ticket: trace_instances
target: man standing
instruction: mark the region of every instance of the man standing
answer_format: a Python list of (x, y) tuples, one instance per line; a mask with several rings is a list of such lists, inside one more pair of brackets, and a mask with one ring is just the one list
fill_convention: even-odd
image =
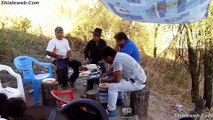
[(117, 33), (116, 33), (114, 37), (116, 41), (117, 45), (115, 48), (117, 51), (123, 52), (129, 55), (135, 59), (139, 64), (140, 62), (140, 54), (138, 49), (134, 42), (131, 41), (124, 32), (119, 32)]
[(79, 61), (72, 59), (71, 50), (67, 39), (64, 38), (64, 34), (63, 29), (62, 27), (56, 27), (55, 29), (55, 33), (56, 37), (50, 40), (47, 47), (46, 52), (47, 55), (54, 58), (53, 64), (55, 64), (56, 65), (58, 69), (57, 71), (57, 75), (59, 82), (59, 84), (62, 84), (62, 88), (64, 88), (67, 86), (68, 76), (68, 67), (69, 65), (72, 69), (73, 67), (74, 72), (70, 78), (69, 77), (70, 81), (71, 87), (74, 87), (74, 83), (77, 78), (78, 78), (79, 74), (79, 66), (81, 66), (81, 64)]
[(106, 44), (105, 40), (101, 39), (101, 37), (102, 29), (100, 28), (94, 28), (96, 29), (92, 32), (93, 34), (93, 39), (89, 41), (85, 49), (84, 53), (86, 61), (86, 63), (95, 64), (100, 65), (102, 72), (105, 72), (106, 70), (105, 64), (103, 62), (102, 64), (101, 51), (100, 53), (101, 49), (103, 49), (106, 45)]
[(116, 107), (116, 103), (118, 95), (118, 92), (136, 91), (144, 88), (146, 83), (146, 75), (144, 71), (138, 62), (130, 56), (128, 54), (115, 51), (115, 50), (110, 47), (105, 47), (102, 51), (102, 57), (108, 64), (112, 64), (113, 68), (113, 76), (110, 80), (104, 79), (102, 79), (102, 82), (108, 82), (110, 83), (108, 89), (108, 102), (107, 109), (110, 117), (116, 116), (116, 111), (115, 113)]

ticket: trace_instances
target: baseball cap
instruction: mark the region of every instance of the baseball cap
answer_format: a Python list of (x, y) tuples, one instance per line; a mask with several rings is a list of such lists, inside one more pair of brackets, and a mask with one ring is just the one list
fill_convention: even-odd
[(63, 28), (59, 26), (55, 28), (55, 33), (57, 33), (64, 30), (63, 29)]

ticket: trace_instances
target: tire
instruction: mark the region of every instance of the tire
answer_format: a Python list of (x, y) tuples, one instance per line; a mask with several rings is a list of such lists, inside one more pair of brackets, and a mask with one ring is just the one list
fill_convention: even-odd
[[(106, 111), (102, 105), (97, 102), (93, 100), (87, 99), (79, 99), (81, 100), (76, 100), (66, 105), (60, 109), (59, 108), (59, 112), (60, 112), (66, 116), (69, 120), (95, 120), (93, 119), (98, 120), (109, 120), (108, 116), (106, 112)], [(82, 107), (84, 107), (88, 110), (87, 111), (83, 110)], [(93, 112), (90, 112), (91, 111)]]

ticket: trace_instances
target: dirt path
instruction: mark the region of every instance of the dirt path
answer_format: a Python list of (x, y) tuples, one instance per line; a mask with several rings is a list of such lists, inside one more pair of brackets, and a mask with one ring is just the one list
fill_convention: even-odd
[[(165, 99), (162, 99), (160, 95), (154, 92), (151, 92), (150, 96), (149, 101), (148, 116), (149, 120), (179, 120), (173, 115), (177, 112), (174, 110), (173, 111), (171, 106), (174, 104), (170, 101)], [(111, 120), (126, 120), (128, 119), (124, 119), (119, 115), (115, 116), (117, 117), (111, 118), (109, 119)], [(138, 120), (134, 117), (129, 119), (127, 120)], [(118, 108), (117, 112), (120, 113), (120, 109)]]
[[(173, 115), (177, 112), (176, 111), (172, 109), (173, 102), (170, 100), (163, 98), (158, 94), (154, 92), (151, 92), (149, 100), (149, 105), (148, 112), (149, 120), (179, 120)], [(75, 94), (75, 99), (78, 99), (80, 95), (84, 94), (84, 93), (86, 89), (83, 85), (87, 81), (78, 80), (74, 89), (72, 89)], [(116, 117), (112, 118), (109, 119), (111, 120), (126, 120), (128, 119), (123, 119), (120, 115), (121, 108), (119, 107), (118, 106), (117, 111), (118, 115)], [(33, 102), (32, 95), (27, 95), (28, 100), (28, 105), (33, 105)], [(134, 117), (130, 119), (127, 120), (137, 120)], [(70, 89), (72, 88), (67, 88)]]
[(161, 97), (159, 94), (152, 92), (151, 93), (149, 101), (149, 109), (148, 114), (151, 120), (177, 120), (174, 115), (175, 115), (176, 111), (172, 109), (172, 105), (173, 105), (172, 101), (166, 100), (166, 99)]
[[(168, 99), (163, 98), (158, 94), (154, 92), (151, 92), (149, 100), (149, 106), (148, 111), (149, 119), (152, 120), (177, 120), (174, 115), (176, 112), (176, 111), (172, 109), (173, 102), (170, 100), (166, 100)], [(87, 81), (81, 81), (81, 80), (76, 83), (76, 86), (79, 86), (73, 89), (73, 90), (76, 94), (75, 93), (75, 98), (78, 98), (80, 94), (83, 94), (86, 88), (82, 86)], [(111, 120), (123, 120), (120, 115), (115, 116), (117, 117), (111, 118), (109, 119)], [(118, 110), (117, 111), (119, 115), (120, 113), (120, 109), (118, 106)], [(133, 118), (129, 120), (136, 120)]]

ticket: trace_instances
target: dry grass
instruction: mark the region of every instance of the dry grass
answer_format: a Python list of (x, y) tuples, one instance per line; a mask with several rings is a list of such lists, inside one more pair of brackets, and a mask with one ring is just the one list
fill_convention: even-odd
[(170, 99), (176, 103), (178, 103), (177, 102), (186, 106), (189, 108), (193, 107), (190, 99), (191, 81), (190, 75), (182, 63), (178, 63), (174, 64), (174, 61), (166, 59), (160, 58), (153, 58), (149, 56), (142, 56), (142, 65), (144, 68), (147, 74), (148, 78), (148, 84), (152, 90), (157, 92), (165, 97)]
[[(143, 52), (142, 61), (142, 65), (146, 72), (148, 76), (148, 84), (152, 90), (158, 92), (164, 97), (168, 98), (174, 101), (174, 103), (180, 103), (186, 106), (191, 107), (190, 97), (191, 83), (190, 75), (187, 71), (182, 63), (176, 63), (174, 66), (174, 61), (166, 59), (160, 58), (154, 58), (147, 56)], [(39, 60), (46, 62), (50, 62), (45, 59), (44, 53), (45, 55), (45, 50), (49, 40), (52, 39), (42, 36), (37, 36), (26, 33), (15, 31), (8, 30), (4, 30), (0, 29), (0, 64), (4, 64), (8, 65), (13, 66), (12, 60), (17, 56), (22, 55), (26, 55), (34, 57)], [(83, 54), (82, 52), (87, 42), (76, 38), (74, 38), (69, 35), (65, 36), (69, 40), (73, 55), (74, 58), (83, 61)]]
[[(45, 61), (45, 52), (48, 41), (52, 38), (50, 38), (43, 36), (38, 36), (30, 34), (23, 32), (5, 29), (0, 29), (0, 62), (1, 64), (12, 65), (13, 63), (12, 64), (13, 59), (17, 56), (24, 55), (31, 56), (39, 60), (44, 61)], [(70, 43), (70, 45), (73, 51), (72, 51), (74, 58), (81, 60), (83, 58), (82, 49), (84, 48), (85, 44), (85, 42), (79, 39), (73, 38), (69, 36), (66, 36)]]

